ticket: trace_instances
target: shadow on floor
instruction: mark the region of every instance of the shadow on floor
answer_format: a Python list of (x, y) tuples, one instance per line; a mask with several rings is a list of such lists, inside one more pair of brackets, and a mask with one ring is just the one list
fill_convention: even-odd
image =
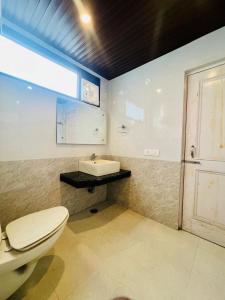
[[(18, 300), (27, 297), (26, 299), (47, 299), (51, 296), (55, 289), (64, 271), (65, 267), (64, 262), (59, 256), (53, 255), (48, 255), (41, 258), (38, 262), (33, 272), (26, 282), (7, 300)], [(41, 286), (46, 288), (39, 287), (43, 290), (40, 292), (40, 297), (37, 295), (35, 295), (35, 288), (41, 281)], [(47, 272), (52, 267), (52, 272), (48, 275)], [(49, 280), (49, 276), (53, 278), (53, 280)]]
[[(68, 222), (67, 226), (75, 233), (79, 233), (95, 229), (104, 226), (122, 214), (128, 209), (126, 208), (118, 205), (111, 207), (115, 203), (111, 201), (105, 201), (100, 203), (99, 203), (81, 212), (71, 216)], [(93, 208), (97, 208), (98, 210), (97, 214), (93, 214), (89, 211)]]

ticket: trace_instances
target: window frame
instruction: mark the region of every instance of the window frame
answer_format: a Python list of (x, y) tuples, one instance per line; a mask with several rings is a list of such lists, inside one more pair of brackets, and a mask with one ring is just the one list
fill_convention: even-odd
[[(97, 107), (101, 106), (100, 96), (101, 86), (101, 79), (85, 70), (74, 64), (76, 63), (74, 60), (73, 64), (69, 62), (66, 55), (63, 55), (66, 57), (60, 57), (60, 55), (55, 54), (50, 50), (32, 41), (24, 39), (20, 34), (13, 32), (6, 33), (2, 32), (0, 35), (12, 41), (25, 48), (26, 48), (35, 53), (54, 63), (59, 65), (77, 74), (77, 78), (76, 82), (77, 86), (77, 97), (73, 97), (34, 83), (0, 71), (0, 75), (1, 74), (8, 77), (13, 78), (22, 82), (38, 87), (55, 94), (61, 97), (69, 99), (73, 101), (78, 101)], [(82, 100), (81, 95), (81, 79), (85, 79), (90, 82), (98, 86), (99, 91), (98, 100), (98, 105)]]
[[(100, 98), (101, 100), (100, 93), (100, 88), (101, 82), (100, 78), (95, 76), (91, 74), (86, 71), (82, 70), (79, 74), (78, 84), (79, 100), (80, 101), (82, 102), (96, 107), (100, 107)], [(81, 82), (82, 84), (82, 79), (86, 80), (95, 85), (98, 86), (99, 91), (98, 96), (98, 104), (99, 105), (92, 103), (82, 100), (82, 87)]]

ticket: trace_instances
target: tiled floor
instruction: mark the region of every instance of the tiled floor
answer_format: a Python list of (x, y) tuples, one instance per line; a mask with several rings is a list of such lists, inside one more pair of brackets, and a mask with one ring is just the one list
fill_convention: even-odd
[(51, 252), (41, 259), (28, 282), (9, 299), (43, 300), (48, 299), (54, 300), (58, 299), (73, 300), (110, 300), (117, 296), (126, 296), (133, 300), (183, 300), (214, 300), (225, 299), (225, 249), (182, 231), (176, 231), (117, 205), (110, 205), (102, 204), (99, 214), (92, 215), (87, 211), (71, 218), (64, 233)]

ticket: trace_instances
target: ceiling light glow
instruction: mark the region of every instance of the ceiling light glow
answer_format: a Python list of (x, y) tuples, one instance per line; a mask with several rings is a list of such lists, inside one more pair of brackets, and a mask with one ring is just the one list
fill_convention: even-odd
[(85, 24), (89, 24), (91, 21), (91, 16), (88, 14), (82, 14), (80, 17), (82, 22)]

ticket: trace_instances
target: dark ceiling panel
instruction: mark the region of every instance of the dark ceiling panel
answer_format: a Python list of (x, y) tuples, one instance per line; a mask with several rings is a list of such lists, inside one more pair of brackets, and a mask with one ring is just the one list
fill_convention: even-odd
[[(3, 0), (2, 7), (4, 17), (54, 47), (58, 49), (80, 63), (108, 79), (112, 79), (145, 63), (171, 51), (225, 25), (225, 0), (219, 0), (114, 0), (44, 0)], [(93, 30), (85, 30), (80, 22), (78, 8), (81, 2), (91, 13), (93, 20)]]

